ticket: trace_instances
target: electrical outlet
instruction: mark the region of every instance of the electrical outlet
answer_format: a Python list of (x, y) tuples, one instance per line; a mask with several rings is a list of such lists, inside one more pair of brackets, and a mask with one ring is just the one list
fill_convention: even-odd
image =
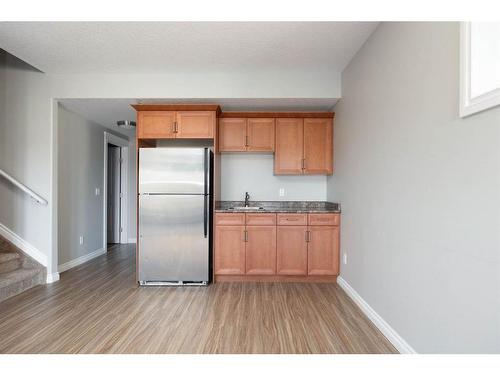
[(279, 191), (279, 195), (280, 197), (284, 197), (285, 195), (285, 190), (284, 188), (280, 188)]
[(344, 265), (347, 265), (347, 253), (344, 253), (343, 256), (343, 261)]
[(79, 238), (79, 244), (82, 245), (84, 244), (84, 238), (85, 237), (81, 236)]
[(101, 188), (97, 187), (95, 189), (95, 195), (98, 196), (100, 195), (100, 189)]

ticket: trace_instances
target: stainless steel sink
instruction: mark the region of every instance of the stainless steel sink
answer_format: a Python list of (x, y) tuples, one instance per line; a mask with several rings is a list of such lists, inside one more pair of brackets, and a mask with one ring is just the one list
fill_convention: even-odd
[(259, 206), (251, 206), (243, 207), (245, 206), (242, 206), (238, 207), (231, 207), (228, 209), (233, 210), (264, 210), (264, 208)]

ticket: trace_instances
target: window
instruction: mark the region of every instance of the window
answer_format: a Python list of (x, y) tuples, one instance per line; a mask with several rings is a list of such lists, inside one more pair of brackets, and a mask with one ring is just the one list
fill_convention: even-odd
[(460, 78), (461, 90), (460, 116), (464, 117), (495, 106), (500, 105), (500, 22), (464, 22), (461, 26), (460, 50), (461, 58)]

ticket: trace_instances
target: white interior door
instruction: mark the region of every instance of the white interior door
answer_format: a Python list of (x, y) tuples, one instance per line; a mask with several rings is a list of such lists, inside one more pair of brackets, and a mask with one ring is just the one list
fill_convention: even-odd
[(108, 146), (108, 172), (107, 205), (107, 243), (120, 243), (121, 194), (121, 148), (110, 144)]

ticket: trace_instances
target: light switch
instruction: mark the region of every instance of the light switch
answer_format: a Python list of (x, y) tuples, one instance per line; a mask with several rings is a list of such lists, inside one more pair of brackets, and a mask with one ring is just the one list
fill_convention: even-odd
[(285, 195), (285, 190), (284, 188), (280, 188), (279, 191), (279, 195), (280, 197), (284, 197)]
[(98, 196), (100, 195), (100, 188), (96, 187), (95, 190), (95, 195)]

